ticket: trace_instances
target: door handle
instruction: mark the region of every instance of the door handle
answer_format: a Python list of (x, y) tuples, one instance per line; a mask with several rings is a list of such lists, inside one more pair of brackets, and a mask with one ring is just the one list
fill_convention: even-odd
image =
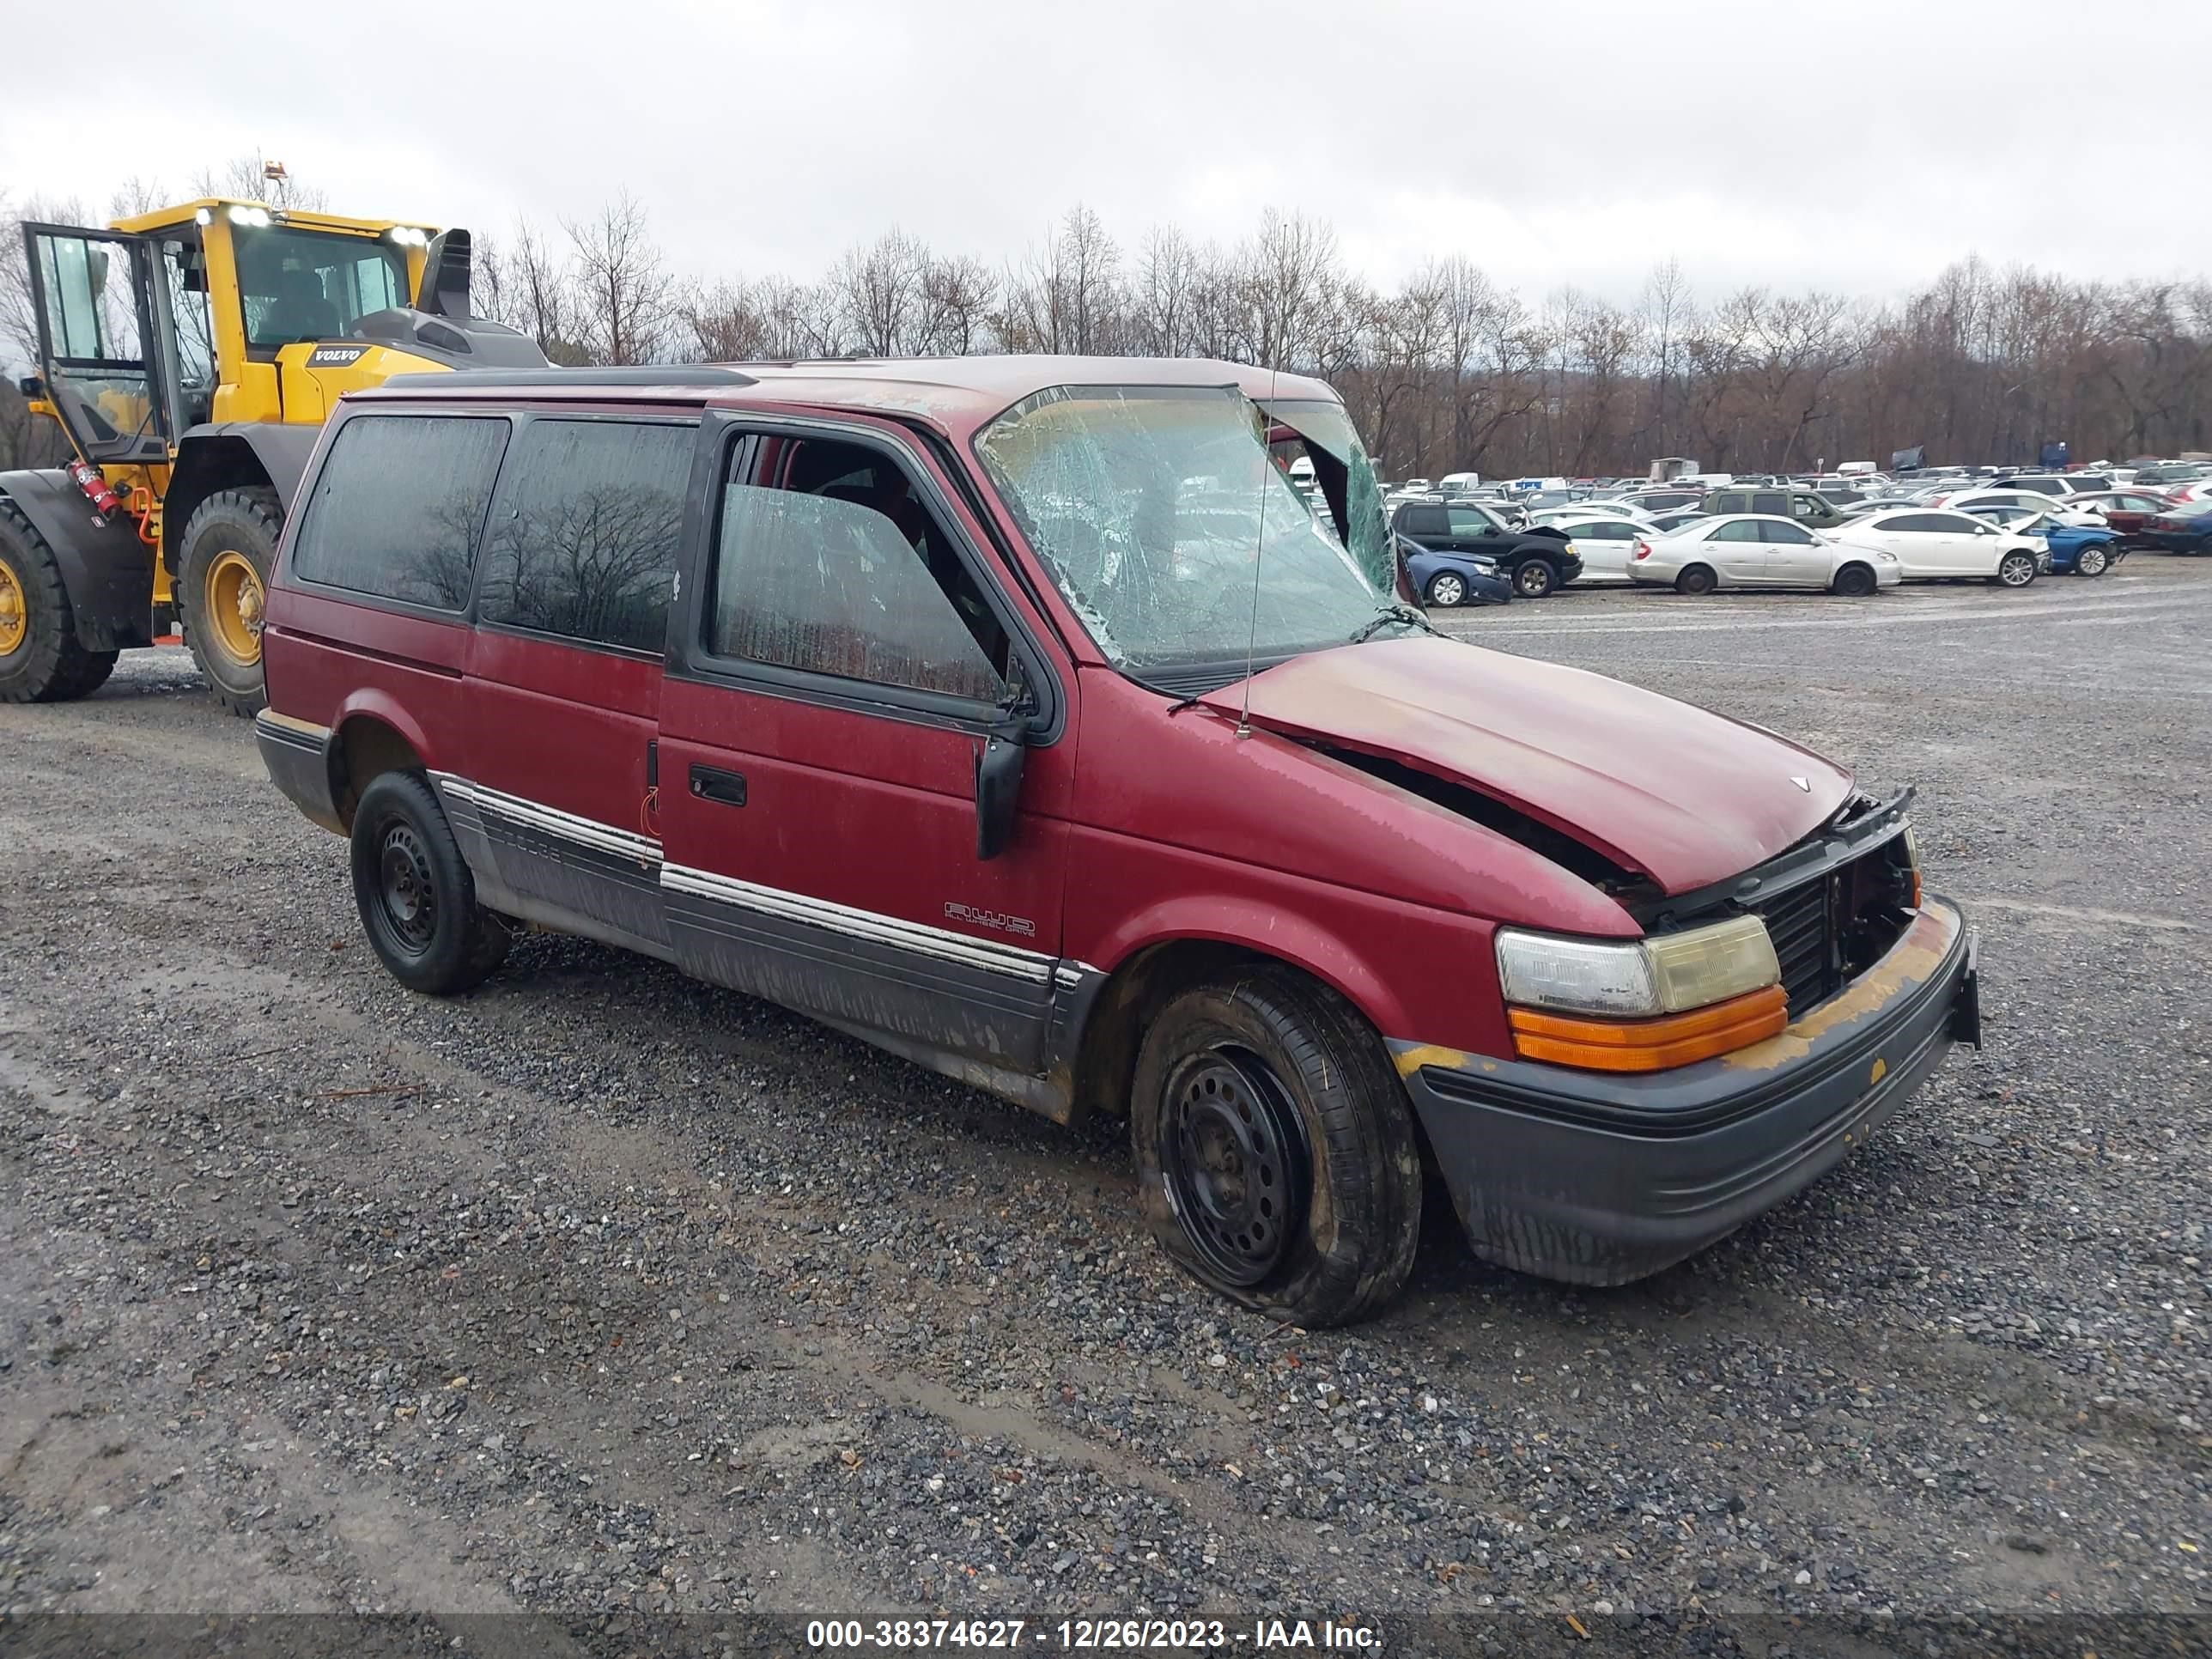
[(696, 798), (739, 807), (746, 805), (746, 781), (741, 774), (702, 765), (695, 763), (689, 767), (689, 792)]

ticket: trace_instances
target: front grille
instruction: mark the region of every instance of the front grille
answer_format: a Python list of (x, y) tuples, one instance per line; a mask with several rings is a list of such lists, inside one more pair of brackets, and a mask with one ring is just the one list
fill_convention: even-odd
[(1793, 1020), (1838, 993), (1889, 949), (1904, 930), (1909, 878), (1891, 856), (1895, 842), (1887, 842), (1816, 878), (1787, 888), (1749, 907), (1765, 921), (1778, 958), (1790, 1016)]
[(1832, 874), (1800, 884), (1754, 908), (1765, 921), (1778, 961), (1790, 1018), (1794, 1018), (1826, 999), (1838, 988), (1833, 941), (1832, 915), (1836, 877)]

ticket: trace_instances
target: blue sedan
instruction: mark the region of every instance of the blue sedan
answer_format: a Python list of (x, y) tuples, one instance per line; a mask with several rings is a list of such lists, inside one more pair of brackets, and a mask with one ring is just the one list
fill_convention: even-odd
[(1399, 551), (1415, 591), (1425, 605), (1440, 607), (1510, 603), (1513, 594), (1512, 583), (1500, 574), (1496, 562), (1484, 556), (1455, 551), (1432, 550), (1402, 535), (1397, 538)]
[(2048, 570), (2091, 578), (2100, 575), (2126, 556), (2120, 533), (2107, 527), (2063, 525), (2046, 514), (2014, 507), (1968, 507), (1965, 511), (1995, 520), (2014, 533), (2043, 539), (2048, 550)]

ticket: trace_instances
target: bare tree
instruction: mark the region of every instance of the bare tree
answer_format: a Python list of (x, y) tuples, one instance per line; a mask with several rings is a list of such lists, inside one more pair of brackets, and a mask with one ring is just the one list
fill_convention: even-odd
[(677, 284), (650, 233), (645, 208), (625, 191), (590, 220), (562, 222), (571, 243), (577, 338), (594, 362), (617, 365), (653, 362), (672, 341), (672, 325), (677, 321)]

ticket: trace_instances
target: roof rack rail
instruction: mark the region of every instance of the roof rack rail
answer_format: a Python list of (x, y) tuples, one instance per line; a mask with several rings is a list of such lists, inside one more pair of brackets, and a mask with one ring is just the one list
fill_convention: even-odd
[(732, 368), (702, 365), (646, 366), (579, 368), (489, 368), (414, 373), (392, 375), (381, 383), (385, 386), (402, 388), (477, 385), (532, 388), (541, 386), (740, 386), (758, 384), (755, 378)]

